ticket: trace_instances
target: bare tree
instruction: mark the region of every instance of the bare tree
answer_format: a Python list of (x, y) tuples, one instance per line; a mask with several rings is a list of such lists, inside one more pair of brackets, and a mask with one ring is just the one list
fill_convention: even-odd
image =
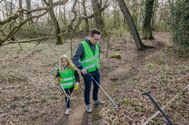
[(127, 21), (129, 27), (131, 31), (131, 33), (134, 39), (136, 46), (138, 50), (143, 50), (147, 48), (147, 46), (145, 46), (142, 42), (137, 30), (134, 22), (132, 16), (131, 16), (129, 11), (124, 1), (125, 0), (117, 0), (119, 4), (119, 6)]
[(143, 39), (154, 39), (152, 32), (152, 23), (151, 22), (153, 14), (153, 10), (154, 0), (146, 0), (145, 9), (145, 13), (144, 20), (142, 28), (142, 35)]
[[(78, 14), (77, 10), (76, 12), (76, 7), (78, 0), (74, 0), (74, 1), (71, 11), (74, 15), (75, 16), (71, 19), (72, 20), (68, 22), (70, 22), (65, 30), (63, 30), (63, 32), (58, 35), (64, 35), (68, 33), (76, 31), (74, 30), (79, 27), (82, 21), (87, 19), (87, 20), (92, 18), (96, 16), (95, 15), (93, 12), (91, 15), (85, 15), (83, 16), (82, 14)], [(99, 8), (99, 11), (102, 13), (108, 6), (108, 2), (107, 0), (101, 8)]]
[(103, 25), (102, 14), (99, 8), (101, 8), (101, 4), (97, 1), (99, 0), (91, 0), (92, 4), (93, 11), (94, 13), (94, 17), (96, 28), (101, 29), (99, 30), (103, 31), (104, 23)]
[(113, 23), (114, 27), (120, 26), (120, 17), (119, 12), (117, 8), (118, 4), (116, 1), (113, 1), (113, 8), (114, 8), (113, 12), (114, 20), (113, 18)]
[(96, 28), (100, 29), (101, 31), (105, 32), (104, 29), (105, 31), (104, 26), (104, 24), (102, 18), (102, 13), (104, 10), (104, 9), (108, 7), (108, 0), (105, 1), (104, 6), (102, 6), (102, 0), (100, 0), (100, 2), (97, 0), (91, 0), (92, 4), (93, 11), (94, 15), (95, 24)]
[(6, 14), (5, 12), (6, 16), (7, 17), (11, 16), (9, 15), (8, 4), (7, 0), (4, 0), (5, 8)]
[[(60, 34), (59, 36), (60, 32), (60, 27), (55, 15), (53, 8), (52, 7), (49, 11), (49, 12), (51, 19), (52, 22), (55, 28), (55, 35), (57, 40), (56, 44), (62, 44), (63, 43)], [(53, 4), (53, 1), (52, 0), (48, 0), (48, 2), (45, 0), (43, 0), (47, 7), (48, 6)]]
[[(25, 24), (30, 20), (33, 19), (38, 18), (45, 15), (49, 12), (49, 10), (56, 6), (61, 5), (63, 5), (69, 1), (67, 0), (61, 0), (63, 1), (58, 1), (53, 3), (48, 6), (44, 7), (40, 7), (36, 9), (31, 10), (29, 11), (24, 9), (22, 10), (18, 10), (15, 14), (11, 16), (6, 19), (0, 21), (0, 33), (1, 37), (0, 38), (0, 46), (6, 41), (13, 37), (15, 35), (20, 28), (21, 27)], [(38, 14), (36, 14), (33, 16), (23, 20), (22, 22), (16, 23), (18, 22), (17, 19), (19, 19), (20, 15), (20, 12), (18, 11), (22, 11), (25, 14), (29, 13), (33, 13), (38, 12)], [(14, 22), (15, 22), (14, 27), (12, 27), (11, 31), (10, 31), (6, 33), (3, 32), (4, 35), (2, 35), (1, 31), (4, 31), (4, 28), (6, 28), (6, 26), (4, 27), (5, 24), (11, 23)]]
[[(20, 12), (19, 10), (20, 14), (19, 12), (20, 18), (19, 16), (19, 21), (22, 22), (24, 18), (24, 16), (21, 10)], [(22, 4), (22, 0), (19, 0), (19, 9), (22, 10), (23, 9)]]
[[(31, 9), (31, 0), (26, 0), (26, 7), (28, 11), (32, 10)], [(31, 16), (33, 15), (29, 12), (27, 14), (27, 18), (33, 17)], [(33, 20), (32, 19), (28, 22), (33, 23)]]
[(78, 1), (79, 0), (75, 0), (74, 2), (71, 10), (74, 15), (74, 16), (70, 22), (70, 23), (67, 28), (67, 31), (70, 31), (74, 29), (73, 23), (75, 22), (73, 21), (76, 21), (78, 15), (75, 9)]
[(66, 14), (66, 7), (65, 6), (63, 7), (64, 11), (64, 17), (63, 15), (64, 19), (64, 24), (67, 25), (67, 21)]
[[(82, 5), (84, 12), (84, 16), (87, 17), (87, 16), (86, 3), (85, 5), (86, 0), (83, 0)], [(87, 18), (85, 18), (86, 31), (88, 34), (89, 30), (89, 22)]]

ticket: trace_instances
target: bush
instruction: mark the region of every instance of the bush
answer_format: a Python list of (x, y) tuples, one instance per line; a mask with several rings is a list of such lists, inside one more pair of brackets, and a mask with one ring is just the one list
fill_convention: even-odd
[(173, 43), (178, 47), (181, 49), (188, 49), (189, 47), (189, 1), (187, 0), (177, 0), (173, 5), (172, 3), (171, 10), (171, 15), (170, 26), (173, 37)]

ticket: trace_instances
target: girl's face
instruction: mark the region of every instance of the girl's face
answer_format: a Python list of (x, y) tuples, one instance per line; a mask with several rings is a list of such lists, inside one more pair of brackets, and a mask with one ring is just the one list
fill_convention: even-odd
[(63, 67), (68, 66), (68, 62), (66, 58), (62, 58), (62, 65), (65, 66)]

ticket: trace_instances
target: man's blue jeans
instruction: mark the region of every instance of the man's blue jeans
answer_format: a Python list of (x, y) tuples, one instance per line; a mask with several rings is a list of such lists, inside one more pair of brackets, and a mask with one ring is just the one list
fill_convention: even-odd
[[(84, 96), (85, 103), (86, 105), (90, 104), (90, 97), (91, 85), (93, 82), (93, 99), (94, 101), (98, 100), (98, 93), (99, 87), (96, 83), (91, 77), (89, 74), (85, 74), (87, 75), (83, 75), (85, 85)], [(99, 85), (100, 83), (100, 74), (98, 70), (97, 70), (93, 72), (90, 72), (90, 73), (93, 77), (98, 83)]]

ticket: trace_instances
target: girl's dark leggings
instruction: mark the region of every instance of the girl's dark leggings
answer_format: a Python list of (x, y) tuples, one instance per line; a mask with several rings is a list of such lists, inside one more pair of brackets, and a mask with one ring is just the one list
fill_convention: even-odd
[[(66, 93), (66, 94), (70, 96), (73, 90), (73, 86), (72, 88), (66, 89), (64, 89)], [(65, 95), (66, 107), (69, 108), (70, 108), (70, 98), (67, 98)]]

